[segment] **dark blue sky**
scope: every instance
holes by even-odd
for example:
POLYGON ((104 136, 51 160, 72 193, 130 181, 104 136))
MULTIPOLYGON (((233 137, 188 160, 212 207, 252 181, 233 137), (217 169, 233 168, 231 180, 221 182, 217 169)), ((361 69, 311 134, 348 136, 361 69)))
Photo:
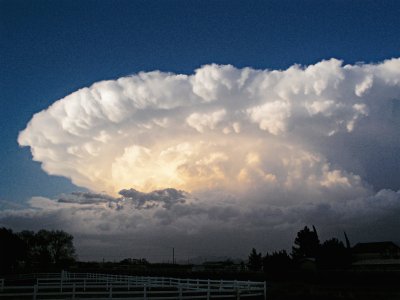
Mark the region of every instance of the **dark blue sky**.
POLYGON ((24 128, 34 113, 46 108, 55 101, 80 88, 104 79, 111 79, 141 71, 156 70, 189 73, 204 64, 211 63, 232 64, 238 67, 250 66, 256 68, 283 69, 295 63, 308 64, 333 57, 343 59, 345 63, 366 62, 377 62, 400 55, 400 1, 0 1, 0 114, 1 124, 0 149, 2 161, 0 167, 0 200, 23 201, 34 195, 49 196, 78 189, 66 179, 46 175, 37 163, 32 162, 29 149, 20 149, 17 143, 18 132, 24 128))

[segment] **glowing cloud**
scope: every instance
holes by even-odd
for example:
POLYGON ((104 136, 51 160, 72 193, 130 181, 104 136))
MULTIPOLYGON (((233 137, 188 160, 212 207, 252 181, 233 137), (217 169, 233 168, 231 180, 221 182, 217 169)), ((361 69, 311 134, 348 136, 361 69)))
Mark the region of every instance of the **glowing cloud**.
POLYGON ((46 172, 70 178, 75 184, 88 188, 92 192, 79 192, 54 198, 33 197, 26 207, 4 209, 0 213, 0 223, 22 229, 44 227, 65 229, 76 236, 80 255, 90 257, 97 252, 100 260, 106 253, 117 253, 120 257, 145 254, 152 258, 149 249, 154 249, 154 260, 164 259, 170 253, 159 254, 173 243, 186 258, 192 255, 192 245, 196 244, 196 253, 246 256, 250 245, 264 249, 290 248, 295 232, 307 224, 315 224, 323 233, 336 235, 344 228, 355 240, 399 237, 400 179, 400 59, 392 59, 376 64, 343 65, 340 60, 332 59, 306 67, 294 65, 286 70, 257 70, 249 68, 239 69, 229 65, 205 65, 190 75, 180 75, 156 71, 93 84, 57 101, 47 109, 36 114, 17 138, 20 145, 30 147, 34 160, 39 161, 46 172))
POLYGON ((42 167, 47 173, 66 177, 79 186, 116 195, 122 189, 134 188, 143 191, 172 187, 189 191, 198 191, 217 188, 232 191, 269 186, 271 188, 294 189, 298 186, 306 186, 312 189, 330 189, 353 190, 364 186, 360 178, 328 158, 321 143, 339 135, 358 136, 358 123, 367 118, 369 124, 388 124, 384 119, 392 104, 400 98, 400 59, 391 59, 379 64, 342 65, 342 61, 331 59, 304 68, 296 65, 282 71, 257 70, 249 68, 239 69, 229 65, 207 65, 197 69, 193 75, 180 75, 155 71, 97 83, 77 91, 56 102, 47 109, 36 114, 18 137, 19 145, 31 147, 33 159, 42 163, 42 167))

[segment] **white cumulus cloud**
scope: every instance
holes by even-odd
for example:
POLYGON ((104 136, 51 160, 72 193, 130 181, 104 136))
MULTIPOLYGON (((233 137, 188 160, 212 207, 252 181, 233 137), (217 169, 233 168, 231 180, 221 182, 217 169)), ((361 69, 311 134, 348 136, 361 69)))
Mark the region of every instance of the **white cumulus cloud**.
MULTIPOLYGON (((120 189, 131 188, 148 191, 158 188, 174 187, 192 191, 218 185, 238 187, 243 176, 250 181, 248 167, 245 158, 247 152, 256 152, 260 159, 257 174, 267 173, 283 184, 288 181, 296 166, 295 161, 301 161, 304 152, 324 160, 325 152, 311 150, 323 138, 345 132, 350 137, 364 118, 371 122, 386 116, 381 108, 400 98, 400 59, 392 59, 379 64, 343 65, 340 60, 332 59, 306 67, 294 66, 282 71, 257 70, 249 68, 239 69, 232 66, 207 65, 197 69, 193 75, 180 75, 155 71, 96 83, 57 101, 47 109, 35 114, 25 130, 20 133, 18 141, 21 146, 30 146, 34 160, 39 161, 46 172, 70 178, 75 184, 97 191, 106 191, 115 195, 120 189)), ((315 174, 315 180, 326 181, 320 172, 315 174)), ((310 165, 299 171, 307 173, 314 167, 310 165)), ((336 170, 329 166, 331 173, 336 170)))
POLYGON ((214 64, 203 66, 190 75, 174 74, 155 71, 97 83, 70 94, 34 116, 18 138, 19 145, 30 147, 34 160, 39 161, 47 173, 67 177, 77 185, 87 188, 93 192, 61 196, 57 199, 33 198, 24 211, 8 210, 3 212, 0 219, 10 221, 35 216, 50 220, 57 219, 65 225, 69 220, 72 232, 79 223, 86 233, 96 235, 106 231, 128 236, 146 228, 146 233, 159 240, 173 236, 196 236, 206 240, 206 232, 219 236, 222 248, 231 229, 244 239, 251 239, 250 231, 267 230, 273 236, 277 231, 276 246, 280 234, 291 233, 310 222, 333 229, 338 222, 362 236, 362 228, 368 227, 363 218, 394 225, 384 218, 400 208, 399 191, 400 165, 400 59, 392 59, 376 64, 344 65, 341 60, 329 59, 306 67, 295 65, 285 70, 261 70, 214 64))

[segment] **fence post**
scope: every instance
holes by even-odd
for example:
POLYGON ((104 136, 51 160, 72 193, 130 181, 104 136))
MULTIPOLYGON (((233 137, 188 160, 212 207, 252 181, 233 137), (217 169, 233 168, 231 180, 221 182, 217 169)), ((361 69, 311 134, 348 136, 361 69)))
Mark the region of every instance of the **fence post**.
POLYGON ((109 298, 112 298, 112 284, 111 282, 109 289, 109 298))
POLYGON ((4 287, 4 279, 0 279, 1 286, 1 290, 3 293, 4 287))
POLYGON ((240 300, 240 289, 236 289, 236 300, 240 300))
POLYGON ((75 299, 75 283, 73 283, 72 295, 72 299, 75 299))
POLYGON ((210 300, 210 292, 211 292, 209 288, 207 291, 207 300, 210 300))
POLYGON ((182 298, 182 288, 180 285, 179 290, 179 300, 183 299, 182 298))
POLYGON ((36 300, 37 296, 37 293, 38 285, 34 285, 33 298, 33 300, 36 300))
POLYGON ((60 292, 62 292, 63 282, 64 276, 64 272, 66 271, 62 270, 61 272, 60 283, 60 292))
POLYGON ((210 290, 210 279, 208 279, 208 284, 207 282, 208 290, 210 290))
POLYGON ((86 279, 83 279, 83 290, 86 291, 86 279))
POLYGON ((146 300, 147 298, 147 288, 145 284, 144 286, 144 299, 146 300))
POLYGON ((264 300, 266 300, 267 296, 266 295, 266 281, 264 281, 264 300))

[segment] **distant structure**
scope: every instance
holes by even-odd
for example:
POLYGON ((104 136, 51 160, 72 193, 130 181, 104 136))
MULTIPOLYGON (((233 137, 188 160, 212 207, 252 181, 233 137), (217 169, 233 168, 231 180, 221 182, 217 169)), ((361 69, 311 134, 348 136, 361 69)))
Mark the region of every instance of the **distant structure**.
POLYGON ((386 241, 384 242, 380 242, 360 243, 356 244, 352 249, 353 258, 355 262, 352 264, 355 266, 380 265, 396 265, 400 266, 400 247, 394 243, 390 241, 386 241))
POLYGON ((247 269, 246 265, 242 262, 243 263, 236 263, 230 260, 225 260, 227 261, 204 262, 203 264, 199 265, 193 265, 192 268, 192 272, 238 272, 242 271, 247 270, 247 269))

